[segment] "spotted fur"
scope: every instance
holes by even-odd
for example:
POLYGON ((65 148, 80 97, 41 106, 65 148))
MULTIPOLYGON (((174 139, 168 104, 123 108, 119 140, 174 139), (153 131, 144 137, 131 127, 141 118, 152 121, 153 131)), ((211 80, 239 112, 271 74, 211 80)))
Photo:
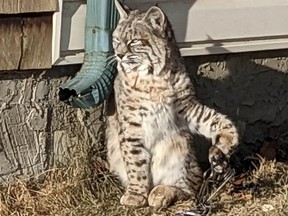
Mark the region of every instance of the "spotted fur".
POLYGON ((120 15, 120 21, 113 34, 113 45, 117 62, 118 74, 114 83, 114 96, 109 103, 108 124, 106 134, 110 168, 121 180, 126 190, 120 201, 122 205, 137 206, 143 206, 148 204, 156 208, 164 207, 179 199, 189 198, 195 198, 202 181, 202 173, 197 161, 192 134, 198 133, 212 140, 212 144, 220 151, 210 151, 210 160, 218 154, 224 154, 228 157, 238 143, 238 133, 232 122, 225 116, 199 103, 195 97, 193 86, 186 71, 183 61, 180 55, 170 23, 161 9, 155 6, 151 7, 147 12, 141 12, 137 10, 129 10, 116 0, 115 2, 120 15))

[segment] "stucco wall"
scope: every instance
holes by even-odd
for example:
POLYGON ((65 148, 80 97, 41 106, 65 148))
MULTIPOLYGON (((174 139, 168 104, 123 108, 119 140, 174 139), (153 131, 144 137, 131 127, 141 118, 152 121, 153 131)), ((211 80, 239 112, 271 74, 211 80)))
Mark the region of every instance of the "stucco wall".
MULTIPOLYGON (((67 66, 63 67, 57 67, 47 71, 0 72, 0 177, 0 181, 15 176, 28 176, 36 174, 56 164, 66 164, 82 147, 91 148, 100 141, 99 132, 103 119, 99 117, 103 111, 102 106, 93 110, 81 110, 71 108, 58 101, 58 87, 79 70, 79 66, 67 66)), ((288 50, 255 53, 229 54, 225 55, 193 57, 185 58, 185 62, 193 80, 199 100, 203 103, 218 110, 232 118, 239 125, 243 132, 243 143, 246 143, 249 149, 253 150, 257 149, 257 144, 269 137, 274 138, 280 137, 287 131, 288 107, 288 50)))
POLYGON ((203 103, 220 111, 229 116, 238 124, 243 136, 242 141, 246 150, 257 151, 261 143, 266 139, 276 139, 279 145, 286 140, 280 140, 288 130, 287 119, 288 121, 288 50, 279 50, 277 51, 255 52, 247 53, 231 54, 201 57, 192 57, 186 58, 186 65, 189 71, 193 80, 199 100, 203 103))
POLYGON ((51 70, 43 71, 0 72, 0 151, 0 181, 10 179, 15 176, 20 177, 28 177, 39 173, 46 169, 68 163, 82 148, 89 148, 98 141, 97 133, 101 124, 99 117, 102 110, 102 106, 93 110, 87 110, 73 109, 58 101, 58 89, 60 85, 79 70, 79 66, 68 66, 64 67, 57 67, 51 70))

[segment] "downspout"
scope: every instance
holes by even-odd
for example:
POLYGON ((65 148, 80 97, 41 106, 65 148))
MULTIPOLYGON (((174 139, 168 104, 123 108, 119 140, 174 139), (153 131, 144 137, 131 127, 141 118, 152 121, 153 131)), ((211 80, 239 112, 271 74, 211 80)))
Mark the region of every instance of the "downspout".
POLYGON ((117 24, 118 18, 118 13, 114 4, 114 0, 87 0, 85 36, 85 51, 83 64, 80 70, 73 79, 68 81, 60 87, 59 96, 59 100, 64 102, 76 108, 89 108, 94 107, 100 104, 109 97, 113 87, 113 82, 116 72, 116 64, 111 62, 113 54, 112 41, 112 33, 117 24))

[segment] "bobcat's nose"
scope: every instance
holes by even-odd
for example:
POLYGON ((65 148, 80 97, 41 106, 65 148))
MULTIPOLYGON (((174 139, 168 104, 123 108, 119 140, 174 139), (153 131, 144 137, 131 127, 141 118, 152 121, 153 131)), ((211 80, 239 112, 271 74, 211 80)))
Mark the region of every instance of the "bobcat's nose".
POLYGON ((117 58, 118 56, 122 61, 122 59, 124 56, 124 54, 117 54, 117 58))

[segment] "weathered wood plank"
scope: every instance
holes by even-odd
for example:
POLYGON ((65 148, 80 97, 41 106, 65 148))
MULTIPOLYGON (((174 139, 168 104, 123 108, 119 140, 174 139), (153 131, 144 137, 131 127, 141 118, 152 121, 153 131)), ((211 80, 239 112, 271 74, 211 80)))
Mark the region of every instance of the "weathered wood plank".
POLYGON ((23 38, 22 57, 20 65, 20 70, 33 69, 38 69, 51 68, 52 54, 52 15, 43 15, 45 16, 32 17, 28 18, 24 18, 23 34, 24 34, 23 38))
POLYGON ((57 10, 58 5, 58 1, 56 0, 19 0, 19 7, 18 9, 19 13, 36 12, 53 12, 57 10))
POLYGON ((58 6, 58 1, 56 0, 0 0, 0 14, 13 14, 22 13, 41 12, 52 12, 57 10, 58 6))
POLYGON ((1 34, 0 41, 0 70, 11 70, 16 69, 18 68, 21 57, 21 40, 22 35, 21 30, 21 18, 1 18, 0 25, 0 30, 1 34))
POLYGON ((3 14, 8 14, 17 13, 18 11, 18 0, 0 0, 0 13, 3 14))

